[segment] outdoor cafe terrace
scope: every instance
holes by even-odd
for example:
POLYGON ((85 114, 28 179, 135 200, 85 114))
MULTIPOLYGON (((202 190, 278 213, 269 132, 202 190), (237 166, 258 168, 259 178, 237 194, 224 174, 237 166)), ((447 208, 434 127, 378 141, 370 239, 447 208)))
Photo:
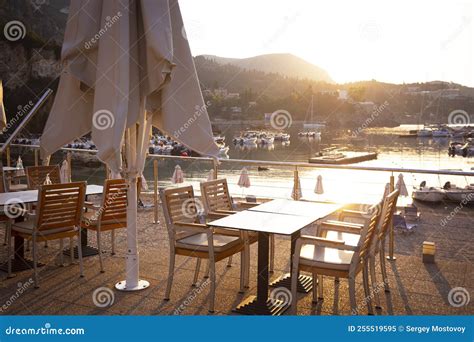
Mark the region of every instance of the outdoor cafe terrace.
MULTIPOLYGON (((77 258, 71 266, 69 257, 64 256, 64 266, 58 266, 61 261, 59 240, 50 241, 46 249, 43 242, 38 243, 39 262, 45 265, 39 268, 40 287, 35 289, 32 269, 15 272, 14 277, 8 278, 6 272, 0 272, 1 282, 0 310, 2 314, 23 315, 208 315, 211 284, 205 273, 207 260, 203 260, 195 286, 196 257, 177 255, 170 299, 165 300, 170 254, 170 244, 161 199, 155 213, 152 205, 138 210, 138 243, 140 254, 140 278, 150 282, 150 286, 142 291, 122 292, 114 289, 114 285, 125 277, 125 260, 127 244, 127 229, 116 229, 115 255, 111 255, 111 235, 107 232, 101 235, 102 240, 104 273, 101 273, 98 255, 84 257, 84 277, 80 278, 77 258)), ((380 295, 380 309, 375 309, 375 314, 388 315, 473 315, 474 304, 467 299, 474 291, 474 231, 472 227, 472 209, 456 210, 456 204, 444 203, 442 207, 416 203, 421 217, 412 233, 394 229, 394 261, 387 260, 389 291, 380 286, 374 290, 380 295), (423 244, 426 240, 436 244, 434 262, 423 262, 423 244), (446 215, 453 211, 457 212, 446 221, 446 215)), ((230 266, 227 258, 216 263, 216 291, 214 315, 231 315, 238 304, 250 295, 255 295, 257 291, 258 258, 256 244, 250 247, 249 287, 240 293, 240 255, 235 255, 230 266)), ((321 298, 314 303, 311 293, 297 293, 297 315, 349 315, 354 312, 350 304, 347 278, 324 277, 321 298)), ((274 270, 270 274, 271 281, 290 271, 291 240, 289 236, 275 234, 274 257, 274 270)), ((362 275, 357 275, 356 280, 357 314, 367 315, 367 310, 362 275)), ((141 194, 142 201, 146 204, 153 204, 156 199, 152 193, 141 194)), ((301 231, 302 235, 316 236, 316 226, 310 226, 301 231)), ((97 246, 96 234, 89 233, 87 243, 91 246, 97 246)), ((291 296, 291 292, 285 290, 279 294, 270 288, 270 296, 291 296)), ((7 247, 2 245, 0 256, 2 262, 7 261, 7 247)), ((380 281, 380 263, 376 263, 376 272, 380 281)), ((324 219, 338 219, 338 212, 324 219)), ((27 258, 32 258, 31 249, 25 253, 27 258)), ((6 229, 0 229, 1 242, 6 229)), ((100 203, 98 195, 92 201, 100 203)), ((195 187, 195 193, 200 194, 199 189, 195 187)), ((236 200, 240 194, 233 194, 236 200)))

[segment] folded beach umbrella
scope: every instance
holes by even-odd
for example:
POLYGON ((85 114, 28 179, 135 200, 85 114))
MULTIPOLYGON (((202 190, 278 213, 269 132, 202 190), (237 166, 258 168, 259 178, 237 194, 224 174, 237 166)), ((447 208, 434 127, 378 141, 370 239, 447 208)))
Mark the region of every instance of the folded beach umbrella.
POLYGON ((211 169, 208 175, 207 181, 210 181, 215 179, 215 174, 214 169, 211 169))
POLYGON ((182 170, 180 166, 178 165, 176 165, 173 175, 171 180, 173 184, 183 183, 184 181, 184 175, 182 170))
POLYGON ((241 187, 243 188, 247 188, 251 186, 250 179, 249 177, 247 168, 244 167, 242 170, 237 184, 241 187))
POLYGON ((302 196, 302 191, 300 179, 297 171, 294 171, 294 183, 291 196, 294 200, 299 200, 302 196))
MULTIPOLYGON (((7 123, 6 122, 6 116, 4 108, 3 99, 3 89, 2 80, 0 80, 0 130, 2 130, 6 127, 7 123)), ((0 135, 2 132, 0 131, 0 135)))
POLYGON ((323 184, 322 180, 322 176, 320 175, 318 175, 316 185, 314 192, 319 195, 324 194, 323 184))
POLYGON ((400 196, 404 196, 404 197, 408 196, 408 191, 405 183, 403 174, 400 173, 398 177, 398 180, 396 184, 395 189, 398 189, 400 193, 399 194, 400 196))
POLYGON ((44 159, 65 144, 90 132, 98 150, 98 158, 107 164, 113 174, 122 173, 129 184, 127 215, 127 235, 126 280, 116 284, 117 288, 125 290, 139 290, 148 286, 147 282, 139 280, 139 259, 137 241, 137 179, 143 171, 152 125, 198 153, 217 157, 219 150, 213 139, 211 126, 200 88, 189 44, 185 37, 182 18, 177 0, 143 0, 105 1, 72 0, 62 49, 62 61, 65 68, 61 76, 55 100, 41 139, 41 154, 44 159), (125 161, 122 166, 122 152, 125 161))
POLYGON ((70 169, 68 161, 66 159, 61 163, 60 172, 60 179, 61 183, 67 183, 71 182, 70 173, 70 169))

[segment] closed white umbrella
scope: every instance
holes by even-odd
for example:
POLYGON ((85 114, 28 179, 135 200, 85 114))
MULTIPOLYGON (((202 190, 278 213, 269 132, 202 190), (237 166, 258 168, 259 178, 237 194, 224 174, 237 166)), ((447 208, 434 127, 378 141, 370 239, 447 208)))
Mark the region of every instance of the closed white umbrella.
POLYGON ((202 96, 188 42, 183 35, 183 23, 177 0, 94 1, 82 0, 72 0, 70 6, 62 52, 62 60, 66 68, 61 77, 56 98, 41 140, 42 157, 50 155, 63 145, 92 131, 92 138, 98 149, 98 158, 107 164, 113 175, 122 171, 129 184, 129 197, 127 209, 127 237, 126 280, 116 284, 117 289, 138 290, 148 286, 147 282, 139 280, 139 259, 137 241, 137 178, 142 174, 151 131, 152 123, 194 151, 206 155, 217 156, 219 150, 212 137, 211 125, 202 96), (121 151, 123 143, 126 164, 122 165, 121 151))
POLYGON ((400 173, 398 177, 398 180, 396 184, 395 189, 398 189, 400 193, 399 194, 400 196, 404 196, 404 197, 408 196, 408 191, 405 183, 403 174, 400 173))
POLYGON ((319 195, 324 194, 323 184, 322 177, 321 175, 318 175, 316 184, 314 192, 319 195))
POLYGON ((214 169, 211 169, 208 176, 207 181, 210 181, 215 179, 215 174, 214 169))
POLYGON ((184 175, 182 170, 180 166, 178 165, 176 165, 173 175, 171 180, 173 184, 183 183, 184 181, 184 175))
POLYGON ((60 179, 61 183, 67 183, 71 182, 70 175, 70 170, 68 161, 66 159, 61 163, 60 172, 60 179))
POLYGON ((294 183, 291 196, 294 200, 299 200, 302 196, 302 191, 300 179, 297 171, 294 171, 294 183))
MULTIPOLYGON (((4 127, 5 128, 7 124, 6 121, 6 116, 3 101, 3 89, 2 80, 0 80, 0 128, 2 131, 4 127)), ((0 134, 4 132, 0 131, 0 134)))
POLYGON ((247 168, 244 167, 242 170, 237 184, 241 187, 244 188, 249 188, 251 185, 249 176, 247 168))

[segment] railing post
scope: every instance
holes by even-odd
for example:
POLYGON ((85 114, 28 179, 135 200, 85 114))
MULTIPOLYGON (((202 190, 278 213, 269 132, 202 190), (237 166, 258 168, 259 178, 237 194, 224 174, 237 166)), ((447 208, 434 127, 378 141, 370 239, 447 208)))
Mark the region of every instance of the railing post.
MULTIPOLYGON (((395 261, 396 257, 394 255, 394 234, 393 219, 392 219, 389 224, 389 230, 390 228, 389 235, 389 254, 386 258, 391 261, 395 261)), ((394 191, 395 189, 395 178, 392 171, 392 173, 390 177, 390 193, 394 191)))
POLYGON ((34 149, 34 164, 35 166, 39 166, 39 160, 38 149, 34 149))
POLYGON ((214 179, 216 180, 218 177, 218 160, 215 158, 213 158, 213 163, 214 179))
POLYGON ((292 198, 295 200, 300 200, 301 196, 301 194, 299 190, 299 174, 297 166, 296 165, 294 172, 294 180, 293 178, 294 183, 292 193, 292 198))
POLYGON ((158 216, 158 168, 158 160, 156 159, 154 159, 153 164, 154 184, 154 222, 155 224, 159 223, 158 216))
POLYGON ((7 165, 9 168, 11 165, 11 153, 9 145, 6 149, 6 153, 7 165))
POLYGON ((67 152, 66 156, 66 160, 68 165, 68 181, 71 182, 72 182, 72 156, 70 152, 67 152))

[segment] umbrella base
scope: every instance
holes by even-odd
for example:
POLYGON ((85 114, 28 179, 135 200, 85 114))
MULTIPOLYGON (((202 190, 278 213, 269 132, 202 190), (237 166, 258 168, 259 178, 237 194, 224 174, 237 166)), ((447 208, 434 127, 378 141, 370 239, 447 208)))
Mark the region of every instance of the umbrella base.
POLYGON ((126 279, 115 284, 115 288, 120 291, 136 291, 143 290, 149 287, 150 285, 150 283, 148 281, 144 280, 139 280, 138 285, 139 286, 133 287, 127 287, 126 283, 126 279))

